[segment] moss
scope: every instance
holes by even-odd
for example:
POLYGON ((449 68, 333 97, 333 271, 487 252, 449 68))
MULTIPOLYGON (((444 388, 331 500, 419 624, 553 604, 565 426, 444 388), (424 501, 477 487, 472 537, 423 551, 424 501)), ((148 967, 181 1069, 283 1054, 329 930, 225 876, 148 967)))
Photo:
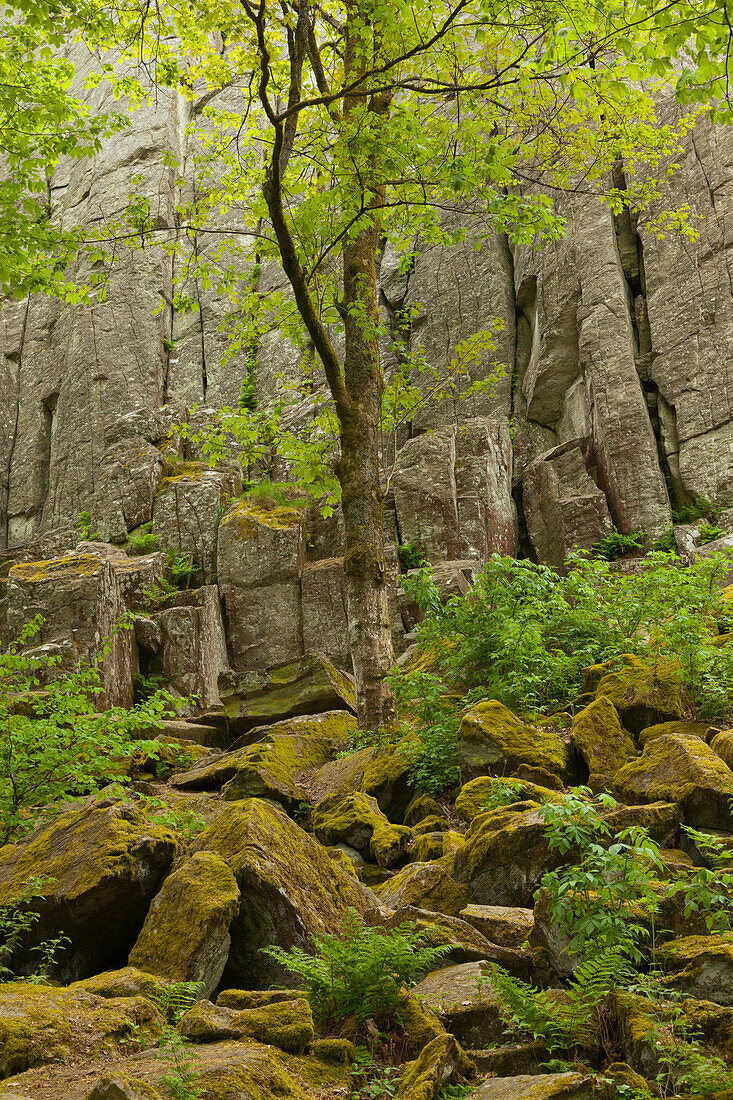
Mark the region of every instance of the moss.
POLYGON ((607 696, 601 695, 574 717, 570 732, 570 741, 584 759, 590 771, 612 776, 626 761, 636 755, 636 747, 632 737, 622 727, 615 707, 607 696))
POLYGON ((435 799, 425 794, 419 794, 410 803, 404 815, 404 824, 414 827, 426 819, 435 818, 439 818, 443 816, 441 808, 435 799))
POLYGON ((325 844, 345 843, 363 853, 368 853, 375 830, 389 828, 390 822, 380 810, 376 800, 360 792, 354 792, 345 796, 329 795, 316 805, 312 814, 312 827, 317 838, 325 844))
POLYGON ((108 1100, 112 1098, 124 1096, 132 1100, 162 1100, 161 1094, 147 1082, 123 1072, 117 1071, 110 1074, 103 1074, 85 1100, 108 1100))
POLYGON ((398 1083, 397 1096, 402 1100, 433 1100, 444 1086, 454 1079, 463 1080, 472 1075, 474 1068, 452 1036, 443 1033, 430 1041, 423 1049, 417 1058, 403 1067, 398 1083))
POLYGON ((516 907, 473 905, 464 908, 458 915, 473 926, 492 943, 511 948, 519 948, 528 940, 534 925, 534 910, 516 907))
POLYGON ((681 694, 682 672, 678 659, 671 659, 652 666, 646 664, 633 654, 622 657, 623 667, 602 677, 597 688, 597 697, 606 696, 614 705, 626 727, 633 733, 638 733, 643 729, 653 724, 683 718, 681 694))
POLYGON ((375 891, 383 903, 394 909, 410 905, 455 917, 468 901, 468 892, 466 886, 455 881, 450 872, 450 859, 423 863, 410 863, 375 891))
POLYGON ((614 1062, 607 1066, 601 1074, 602 1082, 599 1094, 604 1100, 620 1100, 624 1097, 630 1096, 635 1100, 652 1100, 653 1095, 647 1081, 629 1065, 624 1062, 614 1062))
POLYGON ((355 1050, 354 1044, 347 1039, 339 1038, 327 1038, 314 1041, 312 1045, 312 1050, 315 1057, 327 1061, 350 1066, 354 1060, 355 1050))
MULTIPOLYGON (((210 980, 210 967, 217 968, 216 959, 217 948, 226 952, 226 939, 230 925, 239 908, 240 894, 236 879, 221 857, 211 852, 199 852, 166 878, 149 911, 142 930, 129 956, 131 965, 159 974, 171 980, 205 982, 210 980)), ((221 964, 212 981, 217 982, 221 972, 221 964)))
POLYGON ((439 859, 443 856, 444 835, 441 831, 431 833, 425 833, 415 838, 408 847, 408 854, 410 861, 423 863, 439 859))
MULTIPOLYGON (((496 779, 491 776, 480 776, 463 784, 456 798, 455 806, 458 816, 465 822, 469 823, 482 814, 487 812, 486 804, 495 792, 496 786, 496 779)), ((516 781, 516 788, 514 804, 519 804, 527 800, 539 803, 557 798, 558 792, 526 782, 516 781)))
POLYGON ((622 797, 629 802, 672 802, 682 805, 686 820, 696 827, 727 828, 730 822, 729 800, 733 794, 733 773, 707 744, 699 738, 667 733, 646 743, 641 757, 626 764, 616 773, 615 782, 622 797))
POLYGON ((642 730, 639 735, 639 742, 643 747, 648 742, 658 737, 670 734, 678 734, 686 736, 697 737, 706 741, 710 726, 706 723, 687 721, 668 721, 649 726, 642 730))
POLYGON ((465 835, 454 830, 451 830, 443 835, 443 857, 452 857, 465 846, 465 835))
POLYGON ((425 818, 412 827, 413 835, 416 837, 425 834, 440 832, 441 833, 448 830, 448 823, 442 815, 425 818))
POLYGON ((150 1041, 159 1035, 164 1025, 163 1019, 150 1001, 140 996, 121 998, 98 998, 78 989, 73 990, 14 983, 0 989, 0 1076, 7 1077, 50 1062, 116 1052, 124 1043, 133 1039, 150 1041))
POLYGON ((239 1010, 258 1008, 268 1005, 290 1000, 298 1000, 302 998, 302 992, 298 990, 232 990, 223 990, 217 998, 216 1005, 239 1010))
POLYGON ((256 538, 259 527, 265 527, 275 530, 286 530, 295 528, 302 522, 302 511, 295 507, 275 506, 269 507, 261 502, 247 499, 237 501, 232 508, 221 520, 220 527, 235 529, 239 539, 246 540, 256 538))
POLYGON ((370 840, 369 849, 379 866, 389 869, 395 867, 404 860, 409 842, 412 838, 412 830, 405 826, 392 824, 381 824, 376 826, 370 840))
POLYGON ((567 765, 567 749, 556 731, 532 728, 521 722, 512 712, 494 699, 477 704, 464 716, 457 734, 459 763, 463 782, 481 775, 504 775, 522 765, 541 767, 555 774, 563 774, 567 765))
POLYGON ((341 848, 335 847, 328 850, 329 857, 345 871, 353 877, 359 879, 359 874, 357 866, 353 858, 341 848))
POLYGON ((435 1012, 421 1002, 415 994, 408 990, 404 990, 401 994, 397 1014, 402 1024, 407 1039, 411 1047, 417 1050, 421 1049, 434 1039, 445 1034, 445 1029, 435 1012))
POLYGON ((112 998, 142 996, 154 1002, 167 986, 167 982, 156 975, 137 968, 131 964, 126 967, 113 971, 109 971, 71 984, 68 988, 73 991, 79 990, 101 997, 112 998))
POLYGON ((96 555, 88 554, 67 554, 54 559, 24 563, 18 563, 10 568, 9 577, 22 582, 35 584, 46 581, 60 582, 69 579, 92 576, 104 568, 105 562, 96 555))
POLYGON ((728 768, 733 768, 733 730, 727 730, 718 733, 714 736, 710 744, 711 749, 721 758, 728 768))
POLYGON ((295 999, 267 1004, 257 1008, 235 1010, 213 1005, 207 1001, 199 1001, 181 1017, 178 1027, 182 1035, 196 1043, 216 1042, 225 1039, 252 1039, 294 1053, 302 1052, 315 1037, 310 1003, 304 998, 295 999))
POLYGON ((383 813, 392 821, 401 821, 412 799, 414 791, 411 781, 411 767, 409 755, 400 752, 400 745, 381 748, 367 764, 362 778, 361 791, 375 799, 383 813))
POLYGON ((218 1066, 202 1074, 197 1083, 201 1089, 204 1100, 230 1100, 234 1097, 245 1096, 252 1100, 309 1100, 308 1094, 288 1069, 286 1060, 276 1051, 253 1045, 248 1053, 246 1064, 218 1066))

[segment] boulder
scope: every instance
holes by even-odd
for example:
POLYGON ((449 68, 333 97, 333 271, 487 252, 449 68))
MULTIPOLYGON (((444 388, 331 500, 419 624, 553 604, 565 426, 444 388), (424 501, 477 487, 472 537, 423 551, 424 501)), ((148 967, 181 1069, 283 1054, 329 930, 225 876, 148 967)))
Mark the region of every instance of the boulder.
POLYGON ((104 802, 67 812, 15 844, 0 850, 0 905, 8 905, 23 892, 26 883, 41 873, 52 881, 38 892, 44 896, 28 900, 26 908, 39 914, 39 920, 34 924, 13 960, 13 968, 20 974, 32 973, 37 962, 32 949, 43 941, 63 935, 71 941, 58 955, 51 973, 63 982, 79 979, 123 964, 143 925, 151 901, 170 867, 177 848, 176 837, 167 829, 151 823, 140 810, 127 803, 104 802))
MULTIPOLYGON (((496 791, 496 779, 491 776, 479 776, 464 784, 457 795, 455 804, 456 812, 462 821, 469 823, 488 810, 488 803, 496 791)), ((517 804, 530 800, 540 803, 557 798, 559 792, 522 780, 509 780, 513 787, 506 786, 515 797, 513 802, 517 804)))
POLYGON ((313 1018, 308 1000, 303 997, 268 1004, 255 1008, 237 1010, 213 1004, 205 1000, 199 1001, 180 1018, 178 1031, 186 1038, 196 1043, 207 1043, 230 1039, 251 1039, 294 1053, 301 1053, 314 1037, 313 1018))
POLYGON ((228 805, 208 830, 196 840, 195 851, 215 852, 230 866, 245 901, 230 929, 232 944, 222 983, 227 986, 265 988, 271 983, 290 985, 293 979, 273 960, 259 950, 270 944, 306 947, 317 932, 337 932, 349 909, 361 912, 374 901, 374 896, 330 859, 325 849, 272 803, 257 799, 250 799, 228 805))
POLYGON ((726 730, 718 733, 714 736, 710 743, 711 748, 723 761, 729 769, 733 768, 733 730, 726 730))
POLYGON ((628 762, 616 773, 615 784, 624 801, 635 803, 662 801, 680 804, 686 822, 696 828, 729 828, 731 820, 730 800, 733 796, 733 773, 708 744, 698 738, 676 734, 666 734, 647 742, 640 758, 628 762))
POLYGON ((102 998, 83 991, 36 985, 19 982, 0 986, 0 1077, 9 1077, 31 1068, 59 1061, 79 1060, 86 1056, 113 1055, 123 1049, 124 1043, 134 1039, 153 1041, 164 1028, 164 1020, 152 1003, 144 997, 102 998))
POLYGON ((265 668, 296 660, 304 651, 300 577, 304 556, 302 509, 294 507, 268 506, 253 498, 236 501, 223 517, 219 526, 217 549, 217 574, 229 628, 230 650, 234 667, 241 670, 265 668))
POLYGON ((308 787, 313 801, 317 803, 330 794, 344 796, 360 789, 366 767, 377 751, 375 747, 369 746, 328 762, 308 773, 308 787))
POLYGON ((478 776, 490 774, 501 775, 510 773, 522 764, 544 768, 555 774, 562 774, 567 768, 567 749, 556 732, 532 728, 519 721, 512 712, 494 699, 477 704, 464 716, 457 734, 458 756, 463 783, 478 776))
POLYGON ((625 728, 636 735, 646 727, 683 718, 683 710, 680 692, 681 686, 681 669, 677 661, 658 662, 654 667, 647 665, 634 655, 625 655, 621 670, 604 674, 598 683, 596 695, 607 697, 617 710, 625 728))
POLYGON ((596 699, 575 716, 570 731, 570 739, 572 744, 584 759, 590 772, 613 776, 626 761, 636 756, 636 746, 633 739, 621 725, 616 709, 608 697, 600 694, 596 699))
POLYGON ((302 990, 284 989, 277 990, 224 990, 216 997, 216 1005, 237 1010, 261 1008, 267 1005, 279 1003, 285 1001, 300 1000, 303 995, 302 990))
POLYGON ((104 972, 74 983, 69 988, 73 990, 80 990, 100 997, 123 998, 142 996, 156 1003, 163 1000, 169 983, 160 977, 128 965, 117 970, 104 972))
POLYGON ((216 988, 223 972, 229 952, 230 942, 229 928, 239 909, 240 897, 237 883, 230 869, 219 856, 210 852, 199 852, 166 878, 160 891, 153 900, 141 932, 130 954, 129 964, 171 980, 199 983, 199 996, 206 997, 216 988))
POLYGON ((415 795, 415 785, 412 779, 412 765, 409 753, 400 751, 400 744, 378 749, 366 764, 361 785, 361 790, 376 800, 382 813, 392 822, 401 822, 409 805, 415 795))
POLYGON ((462 1045, 478 1049, 485 1048, 501 1041, 504 1034, 505 1026, 501 1011, 501 1003, 482 967, 482 963, 471 962, 434 971, 412 990, 422 1003, 438 1012, 446 1029, 454 1035, 462 1045))
POLYGON ((466 835, 466 843, 455 855, 453 873, 457 881, 468 884, 470 901, 478 904, 528 907, 532 904, 534 892, 545 872, 558 866, 561 861, 559 854, 550 850, 544 834, 545 826, 539 814, 537 804, 530 803, 521 804, 516 811, 499 810, 479 816, 471 825, 466 835))
POLYGON ((149 1084, 131 1076, 125 1073, 115 1072, 111 1074, 104 1074, 87 1095, 85 1100, 162 1100, 160 1093, 149 1084))
POLYGON ((671 721, 656 724, 643 729, 638 736, 639 743, 643 748, 648 741, 667 734, 679 734, 685 736, 697 737, 707 742, 710 731, 710 723, 689 721, 671 721))
POLYGON ((459 913, 460 917, 474 927, 491 942, 510 948, 519 948, 529 939, 534 925, 534 913, 532 909, 526 908, 469 904, 459 913))
POLYGON ((733 1006, 733 942, 718 936, 708 935, 682 937, 662 945, 657 952, 657 961, 662 970, 668 975, 666 983, 669 987, 686 996, 708 1001, 724 1006, 733 1006))
POLYGON ((397 1097, 401 1100, 433 1100, 457 1074, 461 1080, 471 1075, 472 1066, 453 1037, 445 1033, 436 1037, 424 1047, 417 1059, 406 1064, 401 1070, 397 1087, 397 1097))
POLYGON ((207 712, 199 718, 207 723, 220 726, 235 734, 242 734, 256 727, 301 715, 317 714, 332 710, 346 710, 356 713, 353 679, 349 676, 337 670, 324 658, 317 655, 310 655, 286 665, 259 672, 238 673, 230 671, 220 676, 219 688, 222 705, 207 712))
POLYGON ((305 652, 317 652, 323 654, 335 667, 349 672, 353 671, 349 642, 347 607, 346 580, 343 557, 333 557, 305 563, 301 569, 300 580, 303 648, 305 652))
POLYGON ((108 446, 101 457, 93 504, 90 509, 94 516, 96 526, 104 538, 123 543, 129 531, 151 520, 155 495, 163 473, 164 459, 160 449, 140 436, 120 439, 108 446))
POLYGON ((593 1078, 579 1073, 571 1072, 549 1074, 527 1075, 503 1078, 487 1078, 471 1095, 473 1100, 592 1100, 594 1093, 593 1078))
POLYGON ((224 787, 224 798, 230 801, 250 797, 272 798, 290 809, 307 800, 307 793, 298 781, 304 771, 325 761, 335 752, 348 745, 349 737, 356 732, 356 719, 345 711, 333 711, 326 714, 294 718, 263 728, 264 738, 246 747, 221 754, 213 760, 205 760, 197 767, 173 777, 172 784, 182 790, 215 790, 224 787))
POLYGON ((364 855, 370 853, 382 867, 395 867, 405 856, 407 845, 412 835, 410 828, 391 824, 379 808, 375 800, 357 791, 344 797, 329 795, 314 807, 312 815, 312 827, 317 838, 324 844, 331 845, 344 842, 364 855))
POLYGON ((396 928, 407 922, 425 934, 425 942, 430 946, 443 946, 447 951, 434 964, 434 969, 444 968, 450 964, 456 965, 487 961, 497 963, 516 976, 527 979, 532 961, 529 953, 505 948, 490 942, 474 928, 462 919, 413 906, 404 906, 394 910, 379 907, 366 910, 364 915, 365 923, 372 925, 378 925, 389 929, 396 928))
POLYGON ((451 876, 449 868, 442 862, 411 862, 375 891, 383 904, 396 909, 405 906, 413 905, 423 909, 439 912, 451 916, 457 916, 465 904, 468 891, 466 885, 457 883, 451 876))

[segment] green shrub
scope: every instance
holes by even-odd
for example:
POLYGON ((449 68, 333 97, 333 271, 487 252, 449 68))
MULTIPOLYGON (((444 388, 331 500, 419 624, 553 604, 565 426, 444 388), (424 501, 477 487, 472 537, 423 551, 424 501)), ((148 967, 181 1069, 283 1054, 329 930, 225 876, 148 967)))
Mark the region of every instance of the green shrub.
POLYGON ((642 550, 644 546, 644 537, 643 532, 633 531, 627 534, 622 533, 614 526, 613 530, 593 546, 593 553, 606 560, 613 561, 632 553, 642 550))
MULTIPOLYGON (((47 876, 36 875, 23 884, 12 905, 0 906, 0 982, 14 981, 16 977, 12 969, 12 962, 18 948, 22 946, 27 934, 41 917, 38 912, 29 907, 30 903, 44 900, 44 891, 55 881, 47 876)), ((22 980, 36 984, 43 984, 48 981, 48 975, 57 954, 69 941, 67 936, 61 935, 53 939, 42 942, 31 950, 39 956, 38 968, 29 976, 24 976, 22 980)))
POLYGON ((714 523, 704 523, 699 525, 698 529, 700 534, 700 543, 705 544, 713 542, 724 537, 726 533, 714 523))
POLYGON ((411 542, 400 545, 397 549, 400 565, 403 572, 407 572, 411 570, 419 568, 427 564, 423 551, 416 542, 411 542))
MULTIPOLYGON (((37 618, 25 628, 17 642, 0 651, 0 841, 6 842, 31 829, 42 812, 51 812, 56 803, 126 778, 129 764, 135 751, 157 756, 161 745, 149 736, 151 731, 162 726, 161 719, 174 699, 160 690, 132 709, 114 707, 99 713, 99 702, 102 686, 99 666, 112 645, 108 640, 93 663, 62 669, 58 658, 43 651, 23 651, 41 628, 42 620, 37 618)), ((131 628, 128 623, 119 625, 119 629, 131 628)))
POLYGON ((350 910, 337 935, 321 934, 314 937, 311 955, 298 948, 287 950, 277 946, 267 946, 263 951, 305 982, 314 1012, 320 1019, 337 1023, 350 1016, 361 1026, 370 1017, 381 1030, 394 1023, 402 986, 414 984, 431 966, 450 949, 446 946, 426 946, 429 930, 417 930, 407 923, 393 930, 367 926, 357 912, 350 910))
POLYGON ((88 511, 83 511, 77 514, 77 524, 80 529, 82 540, 87 541, 99 541, 101 537, 98 531, 94 530, 92 516, 88 511))
POLYGON ((151 553, 160 549, 161 541, 161 536, 152 530, 152 521, 151 521, 137 528, 135 532, 129 535, 127 545, 127 553, 132 556, 141 555, 151 553))
POLYGON ((199 571, 191 556, 187 554, 177 554, 169 549, 166 556, 165 571, 175 589, 188 588, 191 580, 199 571))

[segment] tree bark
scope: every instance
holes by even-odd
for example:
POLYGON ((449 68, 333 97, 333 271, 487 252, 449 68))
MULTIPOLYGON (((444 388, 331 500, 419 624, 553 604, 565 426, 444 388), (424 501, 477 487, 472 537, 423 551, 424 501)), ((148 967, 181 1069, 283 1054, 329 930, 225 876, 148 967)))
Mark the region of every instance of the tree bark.
MULTIPOLYGON (((393 723, 395 716, 394 700, 384 678, 394 661, 386 579, 384 518, 379 459, 379 429, 384 381, 381 369, 378 339, 379 314, 375 264, 381 235, 381 224, 376 216, 353 237, 346 236, 342 248, 344 294, 342 312, 345 333, 344 378, 349 410, 340 420, 341 455, 335 469, 341 485, 346 544, 345 557, 350 647, 355 668, 359 727, 376 730, 393 723)), ((376 164, 363 163, 361 124, 365 124, 378 149, 378 137, 389 109, 390 97, 384 94, 369 99, 345 96, 343 114, 347 143, 353 144, 352 164, 361 166, 363 174, 355 173, 354 189, 365 212, 383 207, 385 195, 376 164)), ((346 15, 345 84, 358 77, 374 59, 365 50, 363 32, 366 20, 359 0, 352 0, 346 15)))

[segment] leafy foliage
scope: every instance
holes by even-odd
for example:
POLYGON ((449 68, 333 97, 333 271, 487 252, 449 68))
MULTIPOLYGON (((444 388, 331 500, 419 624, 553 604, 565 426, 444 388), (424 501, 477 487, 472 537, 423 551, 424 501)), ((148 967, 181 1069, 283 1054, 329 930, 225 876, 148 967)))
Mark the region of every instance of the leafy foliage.
POLYGON ((55 804, 72 796, 86 794, 109 783, 125 780, 132 755, 138 750, 155 757, 161 746, 148 736, 158 726, 172 698, 160 691, 130 710, 118 707, 99 712, 99 702, 102 686, 99 666, 114 642, 109 640, 99 653, 96 663, 63 668, 59 656, 51 655, 41 647, 34 650, 26 648, 42 626, 38 618, 26 627, 18 641, 0 653, 0 837, 5 842, 29 830, 42 812, 51 812, 55 804))
POLYGON ((644 545, 644 537, 643 532, 636 531, 625 534, 621 532, 614 526, 613 530, 602 538, 593 548, 593 552, 606 560, 611 561, 642 550, 644 545))
POLYGON ((95 530, 92 517, 89 511, 81 511, 77 516, 77 523, 80 529, 82 539, 86 541, 98 541, 100 538, 99 532, 95 530))
MULTIPOLYGON (((12 969, 12 963, 17 951, 22 945, 28 932, 39 921, 39 913, 28 906, 33 902, 43 901, 44 896, 43 891, 53 884, 53 880, 47 876, 37 875, 26 881, 21 888, 12 905, 0 906, 0 982, 13 981, 16 977, 12 969)), ((29 976, 24 976, 22 980, 28 982, 42 984, 48 980, 48 974, 55 960, 55 956, 69 940, 64 934, 41 943, 31 950, 40 956, 38 968, 29 976)))
POLYGON ((141 555, 150 553, 159 549, 161 544, 161 536, 153 531, 153 525, 151 520, 137 528, 135 532, 131 533, 128 539, 127 548, 128 554, 133 555, 141 555))
POLYGON ((321 934, 314 937, 312 955, 298 948, 287 950, 275 945, 261 949, 306 983, 314 1011, 322 1019, 338 1022, 351 1015, 361 1026, 370 1017, 381 1028, 393 1021, 398 1008, 401 986, 412 984, 449 949, 445 946, 428 946, 425 942, 430 932, 404 924, 393 930, 368 926, 353 909, 344 921, 338 935, 321 934))

